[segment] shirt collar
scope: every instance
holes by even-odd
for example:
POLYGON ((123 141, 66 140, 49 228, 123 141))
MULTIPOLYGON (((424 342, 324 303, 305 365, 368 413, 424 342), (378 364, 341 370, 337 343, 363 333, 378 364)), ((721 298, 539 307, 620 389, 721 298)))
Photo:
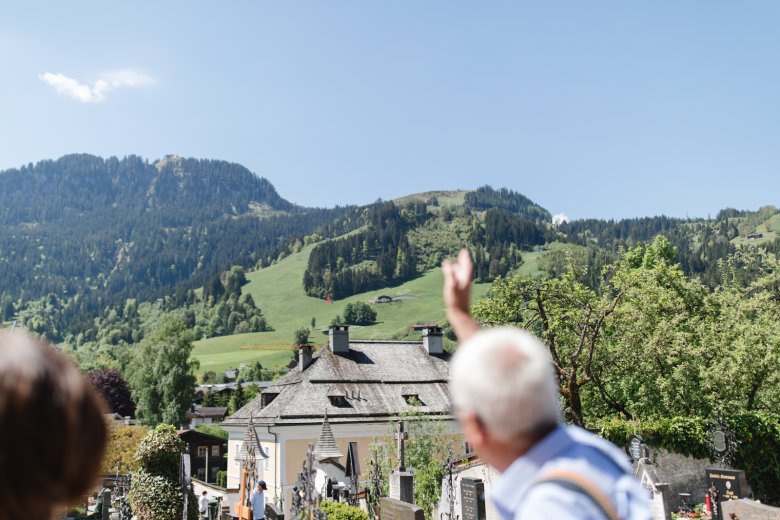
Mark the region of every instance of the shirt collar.
POLYGON ((521 500, 527 489, 535 480, 542 465, 570 446, 574 442, 566 428, 558 426, 551 432, 536 444, 525 454, 514 461, 501 476, 496 484, 488 494, 503 518, 512 518, 514 512, 519 506, 521 500))

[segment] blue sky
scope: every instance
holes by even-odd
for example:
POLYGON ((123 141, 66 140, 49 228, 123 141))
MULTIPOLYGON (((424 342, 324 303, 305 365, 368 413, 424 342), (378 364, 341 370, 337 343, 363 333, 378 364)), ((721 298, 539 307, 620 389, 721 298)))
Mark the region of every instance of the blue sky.
POLYGON ((238 162, 272 181, 283 196, 300 204, 324 206, 368 202, 424 190, 466 188, 489 184, 516 189, 556 213, 577 217, 626 217, 658 214, 704 216, 726 206, 749 208, 780 203, 780 2, 770 1, 488 1, 230 1, 38 2, 34 0, 2 6, 0 25, 0 169, 76 152, 121 156, 135 154, 154 160, 168 153, 238 162))

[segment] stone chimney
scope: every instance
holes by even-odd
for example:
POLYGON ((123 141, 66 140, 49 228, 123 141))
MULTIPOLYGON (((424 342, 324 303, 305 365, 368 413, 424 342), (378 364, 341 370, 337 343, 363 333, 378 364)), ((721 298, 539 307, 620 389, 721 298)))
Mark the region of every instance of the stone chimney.
POLYGON ((349 335, 348 331, 349 327, 344 325, 334 325, 329 328, 329 347, 334 354, 345 354, 349 352, 349 335))
POLYGON ((427 351, 431 355, 436 355, 443 354, 443 333, 441 327, 432 327, 423 329, 423 344, 427 351))
POLYGON ((313 350, 312 346, 308 345, 303 345, 299 347, 299 359, 298 364, 302 372, 311 364, 313 356, 313 350))

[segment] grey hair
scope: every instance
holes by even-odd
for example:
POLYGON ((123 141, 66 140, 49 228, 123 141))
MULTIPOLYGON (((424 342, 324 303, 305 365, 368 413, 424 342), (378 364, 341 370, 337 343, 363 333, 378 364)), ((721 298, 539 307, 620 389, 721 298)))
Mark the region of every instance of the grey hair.
POLYGON ((537 338, 525 331, 514 327, 500 327, 480 331, 458 347, 450 368, 450 391, 454 405, 457 409, 473 411, 492 435, 501 440, 510 442, 524 436, 533 434, 541 428, 561 422, 561 414, 558 387, 546 349, 537 338))

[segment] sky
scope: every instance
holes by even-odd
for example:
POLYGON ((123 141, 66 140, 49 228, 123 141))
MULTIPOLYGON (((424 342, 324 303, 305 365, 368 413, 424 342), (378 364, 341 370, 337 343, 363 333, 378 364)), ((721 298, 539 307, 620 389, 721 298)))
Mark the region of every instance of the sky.
POLYGON ((601 1, 535 1, 385 0, 275 1, 265 0, 100 2, 75 0, 65 2, 28 0, 0 8, 0 170, 76 152, 110 156, 139 155, 153 161, 167 154, 234 161, 271 181, 286 199, 309 206, 363 203, 429 190, 475 188, 485 184, 517 190, 551 211, 573 218, 619 218, 655 215, 705 217, 725 207, 753 209, 780 201, 780 2, 774 0, 743 2, 711 0, 601 1))

